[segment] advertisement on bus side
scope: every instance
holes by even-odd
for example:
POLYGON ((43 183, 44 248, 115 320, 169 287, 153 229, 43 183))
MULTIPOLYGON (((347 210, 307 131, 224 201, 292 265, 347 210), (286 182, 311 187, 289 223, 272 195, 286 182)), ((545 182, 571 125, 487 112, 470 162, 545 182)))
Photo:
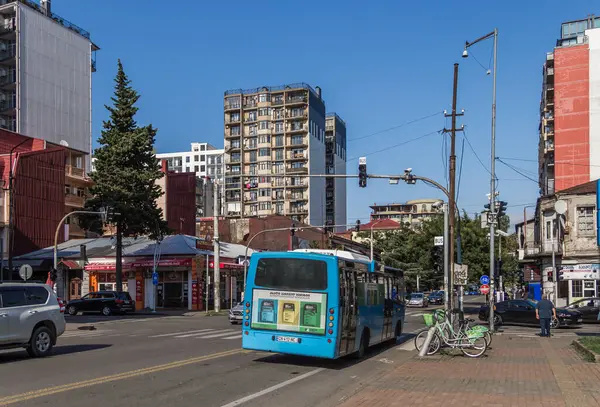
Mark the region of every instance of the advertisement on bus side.
POLYGON ((322 293, 253 289, 253 301, 251 327, 257 329, 276 330, 317 334, 325 334, 326 326, 327 295, 322 293))

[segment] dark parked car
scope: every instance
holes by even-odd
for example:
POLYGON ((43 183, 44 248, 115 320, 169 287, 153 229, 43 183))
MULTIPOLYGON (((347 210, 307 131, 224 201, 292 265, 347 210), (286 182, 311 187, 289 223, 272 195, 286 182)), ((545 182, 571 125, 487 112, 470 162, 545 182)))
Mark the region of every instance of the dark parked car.
POLYGON ((104 291, 100 291, 98 292, 92 292, 84 296, 80 299, 73 300, 68 303, 66 308, 69 315, 75 315, 80 312, 83 313, 100 313, 106 316, 116 313, 124 314, 127 312, 135 312, 135 304, 128 292, 104 291))
POLYGON ((583 315, 583 322, 589 322, 598 323, 598 314, 600 311, 600 298, 596 297, 590 297, 575 302, 565 307, 569 310, 575 310, 579 312, 583 315))
MULTIPOLYGON (((511 324, 540 325, 536 317, 535 309, 537 301, 529 299, 527 300, 509 300, 496 303, 495 308, 494 317, 496 326, 504 323, 511 324)), ((563 308, 557 308, 556 311, 558 321, 553 321, 553 327, 574 326, 582 324, 582 314, 576 310, 563 308)), ((489 307, 485 305, 480 308, 479 317, 480 321, 487 321, 489 317, 489 307)))
POLYGON ((429 303, 433 305, 440 305, 444 303, 444 291, 436 291, 429 295, 428 300, 429 298, 429 303))

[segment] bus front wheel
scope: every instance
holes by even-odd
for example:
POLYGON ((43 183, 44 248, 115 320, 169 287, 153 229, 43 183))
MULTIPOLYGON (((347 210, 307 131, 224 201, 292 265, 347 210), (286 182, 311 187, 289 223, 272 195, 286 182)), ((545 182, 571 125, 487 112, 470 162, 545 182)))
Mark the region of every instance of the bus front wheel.
POLYGON ((358 350, 355 354, 355 359, 359 359, 363 358, 369 345, 369 332, 366 330, 364 330, 361 336, 361 339, 360 344, 358 350))

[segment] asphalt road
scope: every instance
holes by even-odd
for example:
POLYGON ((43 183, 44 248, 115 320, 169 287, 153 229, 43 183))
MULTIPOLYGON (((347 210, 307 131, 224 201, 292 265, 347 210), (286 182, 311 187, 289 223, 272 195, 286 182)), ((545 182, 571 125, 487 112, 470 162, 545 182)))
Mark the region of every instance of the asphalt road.
MULTIPOLYGON (((246 351, 241 349, 241 327, 230 325, 225 317, 150 317, 106 318, 95 324, 96 330, 70 330, 60 337, 54 356, 43 359, 30 359, 23 350, 0 352, 0 406, 55 406, 69 407, 84 404, 89 407, 115 405, 139 406, 172 405, 180 407, 199 406, 233 407, 238 405, 259 406, 332 406, 359 389, 363 383, 373 380, 390 364, 413 357, 414 351, 411 333, 423 328, 422 314, 433 309, 408 309, 404 333, 395 344, 373 348, 366 359, 357 362, 351 358, 332 361, 246 351)), ((466 309, 476 310, 479 296, 467 299, 466 309)))

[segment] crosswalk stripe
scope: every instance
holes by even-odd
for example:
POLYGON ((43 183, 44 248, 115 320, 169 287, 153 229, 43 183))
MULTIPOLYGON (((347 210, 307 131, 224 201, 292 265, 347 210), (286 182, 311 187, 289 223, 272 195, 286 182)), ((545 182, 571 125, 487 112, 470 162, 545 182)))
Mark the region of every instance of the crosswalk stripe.
POLYGON ((59 336, 65 338, 72 337, 81 337, 98 336, 103 335, 111 331, 90 331, 80 332, 74 331, 76 332, 65 332, 63 335, 59 336))
POLYGON ((184 335, 174 336, 176 338, 182 338, 195 337, 199 335, 210 334, 217 332, 220 332, 213 329, 207 329, 202 332, 192 333, 184 335))
POLYGON ((230 332, 224 332, 216 334, 212 333, 209 335, 195 336, 194 339, 205 339, 221 337, 229 335, 231 335, 231 330, 227 330, 230 332))
POLYGON ((237 335, 229 337, 221 338, 227 340, 241 339, 243 335, 242 334, 238 334, 240 335, 237 335))
POLYGON ((171 336, 180 335, 186 334, 203 332, 208 331, 212 331, 215 329, 202 329, 200 330, 187 331, 181 332, 177 332, 164 334, 149 336, 149 338, 154 338, 171 336))

